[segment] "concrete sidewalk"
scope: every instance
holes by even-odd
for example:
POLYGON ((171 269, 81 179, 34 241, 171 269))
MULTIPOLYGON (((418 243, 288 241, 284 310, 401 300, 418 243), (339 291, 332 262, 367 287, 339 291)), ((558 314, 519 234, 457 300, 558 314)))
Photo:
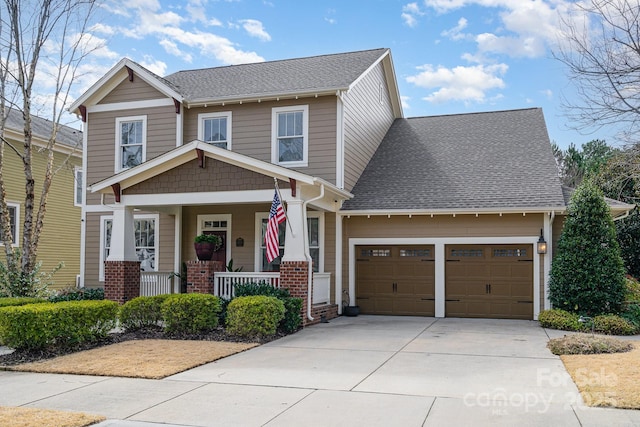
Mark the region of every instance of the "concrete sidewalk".
POLYGON ((546 349, 549 334, 534 321, 368 316, 353 318, 342 317, 248 351, 160 380, 147 380, 85 376, 0 372, 0 405, 39 407, 101 414, 110 419, 98 426, 144 427, 241 425, 246 426, 331 426, 335 425, 404 426, 474 425, 479 426, 640 426, 640 411, 586 408, 560 360, 546 349))

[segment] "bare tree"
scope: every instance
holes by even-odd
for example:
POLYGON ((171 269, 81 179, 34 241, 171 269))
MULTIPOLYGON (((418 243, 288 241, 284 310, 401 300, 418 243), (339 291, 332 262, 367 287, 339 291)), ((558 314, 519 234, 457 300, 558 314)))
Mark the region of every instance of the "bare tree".
POLYGON ((563 30, 554 57, 566 65, 569 78, 573 81, 578 94, 578 101, 564 100, 570 118, 578 123, 577 128, 582 129, 613 125, 620 129, 621 133, 618 137, 625 142, 637 143, 640 123, 640 2, 636 0, 588 0, 584 2, 575 2, 573 12, 562 17, 563 30))
POLYGON ((78 73, 80 64, 89 52, 87 48, 87 29, 96 6, 95 0, 3 0, 0 11, 0 208, 0 237, 4 244, 8 270, 13 278, 18 278, 20 287, 15 293, 27 295, 32 293, 30 281, 36 269, 38 245, 46 214, 49 191, 56 171, 54 164, 54 149, 62 117, 70 95, 71 86, 78 73), (24 210, 20 259, 11 245, 12 241, 5 185, 4 170, 8 160, 7 153, 17 157, 22 162, 25 186, 24 210), (34 178, 32 160, 33 153, 31 116, 36 107, 40 115, 50 119, 52 124, 44 152, 47 160, 42 184, 37 189, 34 178), (11 109, 22 113, 24 138, 20 147, 5 139, 6 118, 11 109), (48 99, 45 105, 34 106, 34 88, 46 80, 48 99))

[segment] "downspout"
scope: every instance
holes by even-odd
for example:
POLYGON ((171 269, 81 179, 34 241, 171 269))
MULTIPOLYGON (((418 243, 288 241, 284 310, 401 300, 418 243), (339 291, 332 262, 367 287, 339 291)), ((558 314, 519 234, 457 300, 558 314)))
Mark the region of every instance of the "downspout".
POLYGON ((303 202, 303 218, 304 242, 305 252, 304 254, 309 266, 308 271, 308 287, 307 310, 307 316, 308 320, 313 321, 314 319, 311 314, 312 302, 312 282, 313 274, 312 263, 312 259, 309 252, 308 232, 307 211, 307 205, 311 202, 318 200, 324 197, 325 188, 323 183, 321 184, 320 195, 314 198, 307 200, 303 202))

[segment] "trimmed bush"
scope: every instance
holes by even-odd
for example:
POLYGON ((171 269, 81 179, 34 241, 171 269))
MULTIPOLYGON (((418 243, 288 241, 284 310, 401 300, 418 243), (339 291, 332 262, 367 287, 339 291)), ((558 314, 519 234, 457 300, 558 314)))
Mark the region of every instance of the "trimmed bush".
POLYGON ((594 327, 594 331, 610 335, 631 335, 637 333, 637 327, 627 320, 620 316, 609 314, 607 315, 601 315, 597 316, 593 319, 594 327))
POLYGON ((578 331, 584 327, 579 321, 579 315, 575 313, 571 313, 560 309, 552 309, 541 311, 538 317, 541 326, 547 328, 571 331, 578 331))
POLYGON ((106 336, 110 330, 115 327, 117 321, 118 303, 111 301, 71 301, 69 302, 33 304, 0 308, 0 343, 16 349, 25 349, 29 350, 42 349, 50 346, 63 347, 70 347, 82 343, 97 340, 106 336))
POLYGON ((302 321, 301 317, 301 313, 303 301, 301 298, 291 297, 279 299, 283 302, 285 309, 285 313, 283 318, 278 327, 288 334, 294 332, 300 328, 302 321))
POLYGON ((218 297, 208 294, 190 293, 192 294, 174 294, 167 296, 161 306, 161 312, 165 325, 166 332, 177 334, 195 334, 212 330, 218 326, 218 317, 221 311, 221 303, 218 297))
POLYGON ((234 290, 236 297, 261 295, 275 297, 282 301, 285 307, 285 314, 283 319, 277 327, 287 333, 293 332, 300 328, 302 322, 301 313, 303 300, 300 298, 291 297, 288 289, 284 288, 276 288, 266 283, 262 282, 260 283, 250 283, 237 285, 234 290))
POLYGON ((549 298, 554 307, 577 313, 585 313, 590 316, 620 312, 626 291, 624 266, 616 236, 616 232, 609 208, 600 190, 588 181, 584 181, 575 191, 569 203, 566 220, 550 272, 549 291, 549 298))
POLYGON ((625 302, 633 302, 640 303, 640 281, 639 281, 629 276, 625 280, 626 285, 625 302))
POLYGON ((72 287, 65 289, 61 290, 47 299, 51 302, 74 301, 89 300, 104 300, 104 288, 78 288, 72 287))
POLYGON ((143 296, 137 297, 127 302, 120 307, 119 318, 121 327, 127 331, 131 331, 148 328, 159 327, 163 319, 162 314, 161 307, 163 303, 171 294, 165 294, 154 296, 143 296))
POLYGON ((284 318, 285 310, 284 303, 280 300, 274 297, 264 296, 259 295, 257 296, 249 296, 237 297, 230 302, 227 309, 227 332, 245 337, 258 337, 258 338, 275 335, 279 323, 284 318))
POLYGON ((46 303, 48 301, 40 298, 22 297, 7 297, 5 298, 0 298, 0 307, 19 306, 30 304, 46 303))
POLYGON ((610 337, 594 336, 583 334, 574 334, 565 337, 552 339, 548 342, 547 346, 553 354, 558 355, 581 354, 590 354, 629 352, 635 347, 630 342, 618 340, 610 337))
POLYGON ((633 302, 631 303, 626 303, 621 314, 621 318, 622 317, 631 323, 640 331, 640 303, 633 302))

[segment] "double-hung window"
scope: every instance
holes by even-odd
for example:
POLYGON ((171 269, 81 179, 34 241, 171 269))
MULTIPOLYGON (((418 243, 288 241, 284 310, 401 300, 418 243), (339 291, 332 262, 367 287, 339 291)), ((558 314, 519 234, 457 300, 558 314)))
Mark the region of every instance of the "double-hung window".
MULTIPOLYGON (((136 253, 140 263, 140 271, 157 271, 157 264, 156 260, 157 254, 157 225, 158 215, 141 215, 135 217, 134 222, 135 244, 136 253)), ((101 237, 102 247, 100 263, 99 280, 104 280, 104 262, 108 257, 110 252, 111 244, 112 225, 113 221, 111 216, 103 216, 101 224, 101 237)))
MULTIPOLYGON (((268 221, 268 213, 256 213, 257 223, 256 238, 258 238, 257 245, 257 259, 259 263, 256 267, 260 271, 279 271, 281 258, 284 254, 284 250, 286 230, 286 222, 279 224, 279 256, 269 263, 266 257, 266 249, 264 237, 268 221)), ((319 212, 307 212, 307 233, 310 255, 313 261, 313 271, 318 272, 324 269, 322 252, 323 242, 323 215, 319 212)))
MULTIPOLYGON (((12 203, 7 203, 8 213, 9 211, 9 217, 10 227, 13 245, 16 246, 18 245, 18 231, 19 209, 19 205, 12 203)), ((0 233, 0 242, 2 242, 2 236, 0 233)))
POLYGON ((231 148, 231 124, 232 114, 231 110, 226 112, 204 113, 198 115, 198 139, 219 147, 230 150, 231 148))
POLYGON ((136 166, 145 161, 146 153, 146 136, 147 130, 146 128, 147 116, 135 116, 133 117, 124 117, 116 119, 116 172, 136 166))
POLYGON ((308 166, 308 105, 300 105, 298 106, 272 108, 272 163, 279 164, 285 166, 308 166))

